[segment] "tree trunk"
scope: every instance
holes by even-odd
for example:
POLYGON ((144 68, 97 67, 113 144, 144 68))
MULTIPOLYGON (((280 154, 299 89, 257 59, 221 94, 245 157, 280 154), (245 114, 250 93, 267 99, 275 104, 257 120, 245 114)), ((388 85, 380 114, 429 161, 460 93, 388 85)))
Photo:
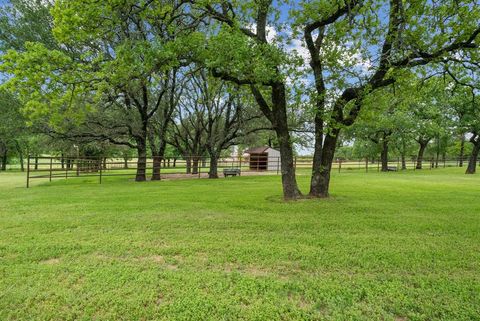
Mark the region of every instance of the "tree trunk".
POLYGON ((381 161, 381 171, 384 172, 388 172, 388 140, 384 138, 382 142, 381 161))
POLYGON ((154 155, 152 156, 153 160, 152 171, 152 175, 151 180, 154 181, 161 180, 161 174, 160 176, 161 168, 162 157, 158 155, 154 155))
POLYGON ((276 133, 280 149, 281 172, 282 180, 283 196, 285 200, 294 200, 302 195, 298 187, 296 179, 296 171, 294 161, 293 149, 289 130, 286 104, 285 87, 283 83, 276 83, 272 88, 272 112, 271 116, 272 124, 276 133))
POLYGON ((401 157, 401 169, 403 170, 407 170, 406 161, 405 153, 402 152, 401 157))
POLYGON ((7 155, 8 151, 5 145, 5 148, 3 150, 3 154, 1 156, 1 169, 2 171, 6 171, 7 167, 8 156, 7 155))
POLYGON ((465 154, 465 136, 466 135, 462 134, 461 141, 460 149, 459 162, 459 167, 463 167, 464 160, 465 154))
POLYGON ((477 141, 472 140, 473 146, 472 152, 470 156, 468 166, 466 172, 466 174, 475 174, 476 172, 476 168, 478 160, 478 156, 480 151, 480 136, 479 138, 478 136, 477 141))
POLYGON ((420 147, 418 154, 417 160, 416 169, 420 169, 419 170, 423 168, 423 159, 425 150, 428 144, 428 142, 422 141, 420 143, 419 141, 420 147))
POLYGON ((198 174, 199 168, 199 158, 196 156, 195 156, 192 161, 192 172, 191 172, 193 175, 198 174))
POLYGON ((128 169, 128 157, 124 157, 123 160, 124 158, 124 169, 128 169))
POLYGON ((192 160, 190 156, 187 156, 186 159, 186 174, 191 174, 192 168, 192 160))
POLYGON ((34 160, 34 169, 37 170, 38 170, 38 163, 39 159, 37 155, 34 160))
POLYGON ((325 198, 329 196, 329 187, 331 170, 336 146, 338 137, 340 130, 338 129, 333 129, 331 133, 327 134, 324 141, 323 146, 321 150, 315 150, 315 154, 320 153, 322 154, 314 156, 314 161, 311 180, 310 186, 310 190, 309 195, 312 197, 325 198))
POLYGON ((146 157, 147 153, 146 142, 139 139, 137 141, 137 152, 138 156, 137 161, 137 165, 136 176, 135 181, 140 182, 142 181, 146 181, 146 161, 147 161, 146 157))
POLYGON ((435 164, 435 168, 438 168, 439 164, 440 152, 440 138, 437 138, 437 146, 436 151, 435 164))
POLYGON ((209 173, 209 177, 210 179, 214 179, 218 178, 218 155, 213 152, 211 153, 210 154, 210 158, 209 173))

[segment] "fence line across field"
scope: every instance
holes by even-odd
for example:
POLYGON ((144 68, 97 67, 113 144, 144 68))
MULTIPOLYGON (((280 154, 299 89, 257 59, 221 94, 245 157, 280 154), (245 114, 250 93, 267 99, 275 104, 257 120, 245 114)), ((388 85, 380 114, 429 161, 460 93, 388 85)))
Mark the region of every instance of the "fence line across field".
MULTIPOLYGON (((138 159, 126 160, 122 158, 110 157, 65 157, 43 156, 28 156, 26 169, 27 175, 26 184, 29 188, 31 179, 47 179, 51 180, 59 178, 66 179, 76 177, 97 177, 102 184, 102 178, 112 176, 133 176, 137 175, 138 159)), ((189 157, 151 157, 146 159, 145 170, 142 174, 151 175, 155 169, 159 171, 162 178, 191 177, 206 175, 210 170, 210 158, 201 156, 193 156, 189 157)), ((221 176, 223 169, 230 168, 238 169, 239 172, 256 174, 264 172, 280 175, 281 171, 281 157, 251 156, 249 157, 224 157, 218 159, 217 168, 218 175, 221 176)), ((372 171, 380 171, 383 163, 377 159, 364 158, 355 160, 335 159, 331 169, 339 172, 345 171, 360 170, 367 172, 372 171)), ((421 167, 431 169, 441 167, 459 167, 462 162, 458 159, 432 159, 423 159, 421 167)), ((405 169, 416 170, 417 160, 413 158, 407 160, 402 164, 401 158, 389 160, 387 166, 389 171, 395 171, 405 169)), ((294 157, 294 167, 299 171, 312 169, 313 157, 294 157)), ((463 159, 464 163, 468 159, 463 159)))

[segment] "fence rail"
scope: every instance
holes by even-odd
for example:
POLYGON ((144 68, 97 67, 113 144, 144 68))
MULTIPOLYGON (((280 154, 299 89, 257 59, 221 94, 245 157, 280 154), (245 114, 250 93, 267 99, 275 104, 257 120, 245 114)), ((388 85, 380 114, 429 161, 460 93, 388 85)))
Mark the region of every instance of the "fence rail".
MULTIPOLYGON (((31 179, 65 179, 79 177, 97 177, 101 184, 104 177, 117 176, 137 176, 139 173, 147 178, 157 172, 160 178, 182 178, 207 176, 210 171, 210 159, 204 156, 148 158, 143 162, 144 166, 136 159, 126 159, 111 157, 63 157, 41 156, 28 156, 26 165, 27 179, 26 186, 29 187, 31 179)), ((250 157, 225 157, 218 159, 217 166, 218 175, 221 176, 224 168, 239 168, 241 173, 257 174, 264 173, 281 174, 281 164, 280 157, 252 156, 250 157)), ((332 170, 337 172, 358 170, 366 172, 382 170, 382 161, 370 158, 353 160, 335 159, 332 165, 332 170)), ((424 159, 421 163, 423 169, 432 169, 440 167, 458 167, 465 163, 469 160, 451 159, 424 159)), ((388 171, 407 170, 417 170, 418 162, 414 159, 409 159, 402 162, 400 158, 390 160, 384 166, 388 171)), ((313 162, 313 157, 295 157, 294 166, 299 171, 311 170, 313 162)))

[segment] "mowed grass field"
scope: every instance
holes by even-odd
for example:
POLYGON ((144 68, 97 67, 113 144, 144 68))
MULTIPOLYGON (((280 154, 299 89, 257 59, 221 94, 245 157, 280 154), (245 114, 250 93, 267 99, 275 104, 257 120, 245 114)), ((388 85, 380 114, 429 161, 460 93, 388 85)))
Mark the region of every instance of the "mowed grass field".
MULTIPOLYGON (((281 201, 280 176, 240 177, 215 180, 202 179, 136 183, 124 177, 108 178, 100 186, 95 178, 60 180, 54 182, 36 181, 31 189, 24 189, 24 174, 0 172, 0 320, 397 320, 480 320, 480 175, 465 176, 462 169, 439 169, 400 173, 368 173, 349 171, 333 175, 331 200, 307 200, 286 203, 281 201)), ((308 185, 308 175, 301 175, 298 180, 305 192, 308 185)))

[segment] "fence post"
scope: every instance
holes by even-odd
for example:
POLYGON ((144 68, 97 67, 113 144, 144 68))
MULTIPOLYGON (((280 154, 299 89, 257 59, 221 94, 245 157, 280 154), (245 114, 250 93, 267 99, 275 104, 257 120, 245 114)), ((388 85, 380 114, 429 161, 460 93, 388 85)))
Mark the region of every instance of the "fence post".
POLYGON ((30 171, 30 155, 26 156, 28 157, 27 162, 27 182, 26 187, 29 188, 30 171))
POLYGON ((70 165, 70 161, 67 157, 67 160, 65 168, 65 179, 69 178, 68 177, 68 169, 70 165))
POLYGON ((49 180, 51 183, 52 179, 52 169, 53 161, 53 157, 51 157, 50 160, 49 176, 49 180))

